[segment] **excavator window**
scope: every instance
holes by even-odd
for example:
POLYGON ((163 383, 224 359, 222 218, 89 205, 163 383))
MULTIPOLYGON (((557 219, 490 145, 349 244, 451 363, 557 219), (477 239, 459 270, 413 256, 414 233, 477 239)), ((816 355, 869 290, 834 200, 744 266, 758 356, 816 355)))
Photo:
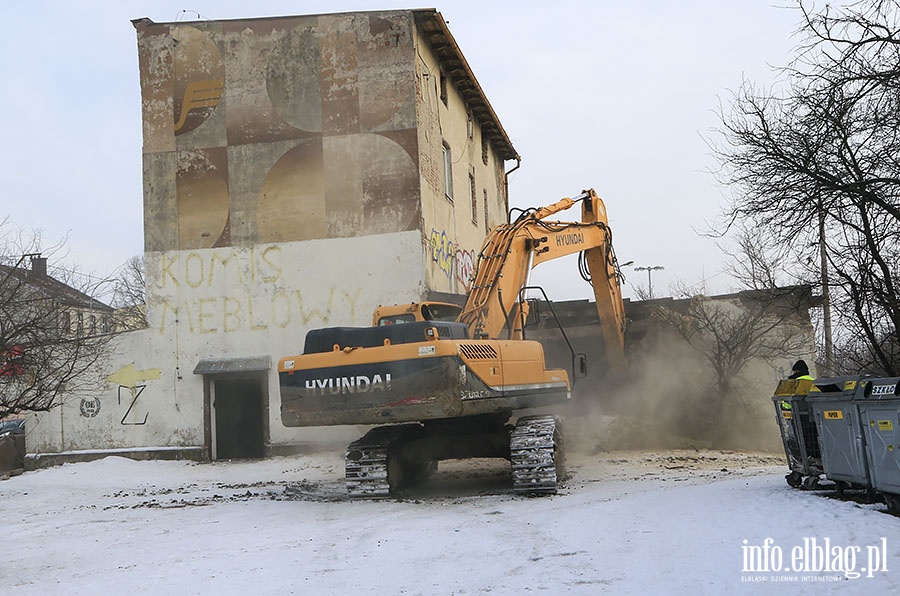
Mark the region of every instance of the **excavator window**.
POLYGON ((415 316, 412 314, 404 314, 402 315, 386 316, 379 319, 378 324, 380 326, 385 326, 404 323, 410 323, 415 322, 415 316))
POLYGON ((422 315, 425 320, 447 321, 452 322, 457 321, 462 309, 460 306, 449 304, 433 304, 427 304, 422 306, 422 315))

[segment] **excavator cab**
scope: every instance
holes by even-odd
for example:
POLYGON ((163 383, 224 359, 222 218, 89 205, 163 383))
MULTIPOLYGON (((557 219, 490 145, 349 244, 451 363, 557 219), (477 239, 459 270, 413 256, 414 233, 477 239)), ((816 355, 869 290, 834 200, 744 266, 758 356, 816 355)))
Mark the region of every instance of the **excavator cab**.
POLYGON ((373 313, 373 326, 377 327, 396 324, 426 321, 435 321, 456 322, 462 310, 462 306, 450 303, 431 301, 398 305, 379 306, 373 313))

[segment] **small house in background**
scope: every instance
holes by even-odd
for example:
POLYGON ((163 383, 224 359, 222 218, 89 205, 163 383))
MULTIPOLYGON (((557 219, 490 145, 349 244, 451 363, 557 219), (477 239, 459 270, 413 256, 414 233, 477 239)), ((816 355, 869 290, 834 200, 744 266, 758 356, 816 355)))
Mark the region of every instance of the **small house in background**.
MULTIPOLYGON (((89 295, 55 278, 48 273, 47 259, 38 253, 24 256, 16 266, 0 265, 0 296, 12 297, 14 300, 5 300, 4 303, 21 302, 25 305, 41 302, 49 305, 43 309, 52 312, 56 319, 56 325, 60 338, 79 337, 111 332, 115 327, 114 309, 89 295), (21 266, 27 257, 30 266, 26 268, 21 266)), ((14 338, 3 338, 3 342, 14 338)))
MULTIPOLYGON (((47 259, 39 254, 24 255, 14 265, 0 265, 0 303, 2 310, 0 324, 0 390, 5 400, 0 411, 0 477, 20 472, 24 468, 25 444, 25 419, 16 411, 21 405, 20 399, 29 400, 29 388, 43 382, 57 370, 76 365, 79 360, 55 360, 46 354, 71 354, 67 349, 57 351, 45 349, 51 345, 88 346, 91 341, 85 338, 108 334, 114 327, 114 309, 66 283, 48 274, 47 259), (10 411, 14 414, 3 420, 3 415, 10 411), (31 365, 35 362, 42 363, 36 368, 31 365)), ((47 382, 48 390, 52 392, 53 381, 47 382)))

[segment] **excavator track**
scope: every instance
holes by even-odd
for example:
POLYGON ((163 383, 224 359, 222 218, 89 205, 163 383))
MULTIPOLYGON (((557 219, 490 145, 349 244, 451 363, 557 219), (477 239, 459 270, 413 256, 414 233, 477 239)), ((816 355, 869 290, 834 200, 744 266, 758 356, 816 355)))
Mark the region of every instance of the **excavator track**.
POLYGON ((536 495, 557 494, 558 484, 564 475, 564 450, 560 420, 555 416, 527 416, 519 419, 510 435, 510 458, 512 470, 514 491, 519 494, 536 495))
POLYGON ((388 471, 391 455, 391 446, 404 435, 403 434, 417 425, 394 425, 374 428, 361 438, 353 442, 347 447, 345 457, 345 475, 347 491, 351 497, 372 498, 385 498, 391 495, 391 485, 388 471))

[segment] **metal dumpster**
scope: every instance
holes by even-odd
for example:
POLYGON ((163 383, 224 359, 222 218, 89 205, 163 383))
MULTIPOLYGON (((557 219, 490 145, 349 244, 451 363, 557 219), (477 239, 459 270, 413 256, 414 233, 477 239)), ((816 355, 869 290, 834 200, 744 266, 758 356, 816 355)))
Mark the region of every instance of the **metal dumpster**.
POLYGON ((863 383, 860 376, 815 379, 807 400, 815 421, 821 453, 821 462, 824 473, 827 478, 836 482, 839 490, 847 488, 867 489, 871 488, 865 445, 865 440, 857 404, 862 398, 863 383))
POLYGON ((819 477, 823 472, 816 429, 807 400, 807 395, 813 385, 813 380, 787 379, 779 382, 772 398, 790 472, 785 478, 788 484, 793 487, 815 488, 819 477))
POLYGON ((900 377, 867 379, 861 392, 863 398, 858 403, 866 444, 867 458, 872 487, 883 496, 890 513, 900 516, 900 377))

